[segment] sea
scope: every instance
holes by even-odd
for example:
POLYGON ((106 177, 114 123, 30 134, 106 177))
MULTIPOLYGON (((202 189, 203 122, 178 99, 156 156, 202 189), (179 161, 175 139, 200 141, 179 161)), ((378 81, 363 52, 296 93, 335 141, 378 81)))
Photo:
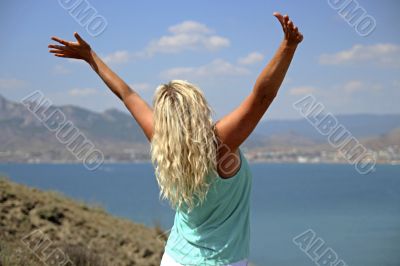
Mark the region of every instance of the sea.
MULTIPOLYGON (((259 266, 308 266, 312 265, 363 266, 400 266, 400 165, 376 165, 376 170, 366 175, 360 175, 352 165, 344 164, 285 164, 249 163, 254 180, 251 195, 251 226, 250 263, 259 266), (332 262, 326 262, 329 254, 332 262)), ((173 224, 174 213, 166 201, 159 200, 159 190, 151 163, 125 163, 105 164, 94 171, 90 171, 80 164, 9 164, 0 164, 0 175, 6 175, 12 181, 45 190, 58 191, 67 196, 90 204, 102 207, 115 216, 122 217, 150 226, 159 224, 167 231, 173 224)))

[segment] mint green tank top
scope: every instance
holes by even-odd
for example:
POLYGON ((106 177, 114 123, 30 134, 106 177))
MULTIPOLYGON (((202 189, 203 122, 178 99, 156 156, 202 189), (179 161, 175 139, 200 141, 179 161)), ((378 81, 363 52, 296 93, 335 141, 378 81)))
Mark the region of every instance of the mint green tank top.
POLYGON ((234 176, 227 179, 223 179, 219 176, 215 177, 210 187, 205 200, 202 205, 196 206, 190 213, 183 210, 177 210, 175 214, 174 224, 170 232, 165 248, 165 252, 177 262, 184 265, 222 265, 234 263, 249 258, 250 224, 250 195, 252 183, 252 175, 248 163, 239 148, 240 160, 240 168, 234 176))

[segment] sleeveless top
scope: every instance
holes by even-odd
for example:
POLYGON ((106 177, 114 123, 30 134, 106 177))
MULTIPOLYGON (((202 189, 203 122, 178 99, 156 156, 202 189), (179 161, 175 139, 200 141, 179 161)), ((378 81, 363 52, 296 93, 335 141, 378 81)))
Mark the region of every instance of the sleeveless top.
POLYGON ((250 226, 250 195, 252 183, 252 175, 248 163, 239 148, 240 160, 240 166, 235 175, 225 180, 219 176, 215 176, 202 205, 198 205, 190 212, 186 212, 184 208, 176 211, 174 220, 174 224, 170 232, 165 248, 165 252, 177 262, 184 265, 222 265, 234 263, 249 258, 250 226))

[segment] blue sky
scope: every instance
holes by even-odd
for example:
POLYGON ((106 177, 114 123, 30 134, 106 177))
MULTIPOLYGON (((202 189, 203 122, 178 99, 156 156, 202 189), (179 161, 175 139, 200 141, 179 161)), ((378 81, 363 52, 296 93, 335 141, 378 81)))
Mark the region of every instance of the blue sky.
MULTIPOLYGON (((84 26, 57 1, 34 1, 2 0, 0 4, 0 30, 2 34, 0 54, 0 94, 9 99, 18 101, 34 90, 40 90, 55 104, 72 104, 99 111, 115 107, 124 111, 124 107, 95 74, 88 65, 52 56, 47 47, 53 35, 73 41, 73 31, 79 32, 99 55, 150 104, 155 89, 158 85, 171 79, 186 79, 200 86, 215 112, 215 118, 219 118, 234 109, 250 92, 257 76, 274 53, 282 38, 281 28, 272 13, 276 11, 289 15, 304 35, 304 40, 299 47, 280 92, 264 118, 280 119, 302 117, 291 105, 310 92, 334 114, 353 113, 400 113, 400 43, 398 14, 400 10, 400 2, 393 0, 376 1, 358 0, 358 4, 376 21, 376 29, 367 36, 361 36, 325 0, 295 1, 182 1, 88 1, 107 22, 107 27, 100 35, 92 37, 84 26)), ((79 0, 63 0, 75 2, 79 0)))

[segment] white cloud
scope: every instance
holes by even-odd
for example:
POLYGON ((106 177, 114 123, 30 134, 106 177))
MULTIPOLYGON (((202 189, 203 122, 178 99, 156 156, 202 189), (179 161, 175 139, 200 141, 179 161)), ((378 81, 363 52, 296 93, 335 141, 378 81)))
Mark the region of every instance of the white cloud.
POLYGON ((264 60, 264 55, 258 52, 252 52, 246 56, 238 59, 238 63, 244 65, 250 65, 255 64, 264 60))
POLYGON ((379 66, 392 67, 400 67, 400 46, 395 44, 385 43, 387 44, 365 45, 354 45, 351 49, 342 51, 332 54, 322 54, 319 59, 320 63, 329 65, 350 64, 365 63, 379 66))
POLYGON ((151 41, 145 49, 145 53, 150 56, 154 55, 156 53, 175 53, 187 50, 191 50, 204 49, 214 51, 229 46, 231 42, 227 38, 214 34, 214 31, 209 28, 205 25, 194 21, 186 21, 168 28, 170 35, 161 36, 159 39, 151 41))
POLYGON ((129 61, 131 57, 130 53, 128 51, 124 51, 117 51, 112 53, 105 56, 103 56, 103 61, 108 64, 116 64, 125 63, 129 61))
MULTIPOLYGON (((140 51, 134 52, 123 50, 116 51, 107 55, 103 55, 101 56, 104 62, 108 64, 119 64, 128 62, 134 59, 151 57, 158 53, 176 53, 188 50, 201 50, 201 49, 213 51, 230 46, 230 41, 226 38, 215 34, 213 30, 209 28, 205 25, 195 21, 185 21, 179 24, 171 26, 168 29, 169 35, 165 35, 150 42, 145 48, 140 51)), ((82 60, 69 59, 70 62, 81 62, 82 60)))
POLYGON ((383 89, 383 87, 381 84, 377 83, 366 83, 359 80, 351 80, 342 85, 342 86, 338 88, 341 89, 346 93, 351 94, 357 92, 374 92, 379 91, 383 89))
POLYGON ((315 87, 309 86, 298 86, 300 87, 295 87, 290 89, 289 91, 289 95, 300 96, 305 95, 312 94, 317 92, 317 89, 315 87))
POLYGON ((0 89, 14 89, 21 88, 27 85, 25 81, 13 78, 0 78, 0 89))
POLYGON ((219 36, 215 35, 209 37, 204 40, 203 41, 205 47, 209 50, 217 50, 221 48, 228 47, 230 46, 230 42, 229 39, 219 36))
POLYGON ((66 75, 72 72, 71 71, 71 70, 65 67, 64 65, 58 64, 59 65, 55 65, 53 69, 53 73, 56 74, 62 75, 66 75))
POLYGON ((329 87, 322 90, 320 88, 313 86, 302 86, 294 87, 288 90, 288 94, 294 96, 302 96, 310 94, 317 94, 322 97, 323 95, 327 99, 334 99, 339 100, 350 99, 354 93, 375 93, 383 90, 383 85, 379 83, 365 82, 358 80, 351 80, 340 84, 334 85, 329 87))
POLYGON ((68 62, 78 64, 85 65, 87 64, 86 61, 80 59, 68 58, 67 60, 68 62))
POLYGON ((392 83, 393 87, 398 88, 396 89, 400 89, 400 80, 394 80, 392 83))
POLYGON ((357 80, 353 80, 348 82, 343 85, 343 88, 345 92, 351 93, 362 90, 363 88, 363 83, 361 81, 357 80))
POLYGON ((129 84, 129 85, 133 90, 137 91, 141 91, 141 92, 149 90, 151 87, 152 86, 148 83, 132 83, 134 84, 129 84))
POLYGON ((194 21, 185 21, 181 23, 173 26, 168 27, 168 31, 174 34, 191 33, 197 33, 208 34, 214 32, 205 25, 194 21))
POLYGON ((162 78, 171 79, 184 78, 191 79, 189 78, 208 77, 233 76, 244 75, 249 74, 249 70, 243 67, 235 65, 224 60, 220 59, 216 59, 208 64, 197 67, 178 67, 169 69, 164 71, 160 74, 162 78))
POLYGON ((93 88, 75 88, 68 91, 68 95, 80 97, 83 96, 93 95, 97 93, 97 90, 93 88))

